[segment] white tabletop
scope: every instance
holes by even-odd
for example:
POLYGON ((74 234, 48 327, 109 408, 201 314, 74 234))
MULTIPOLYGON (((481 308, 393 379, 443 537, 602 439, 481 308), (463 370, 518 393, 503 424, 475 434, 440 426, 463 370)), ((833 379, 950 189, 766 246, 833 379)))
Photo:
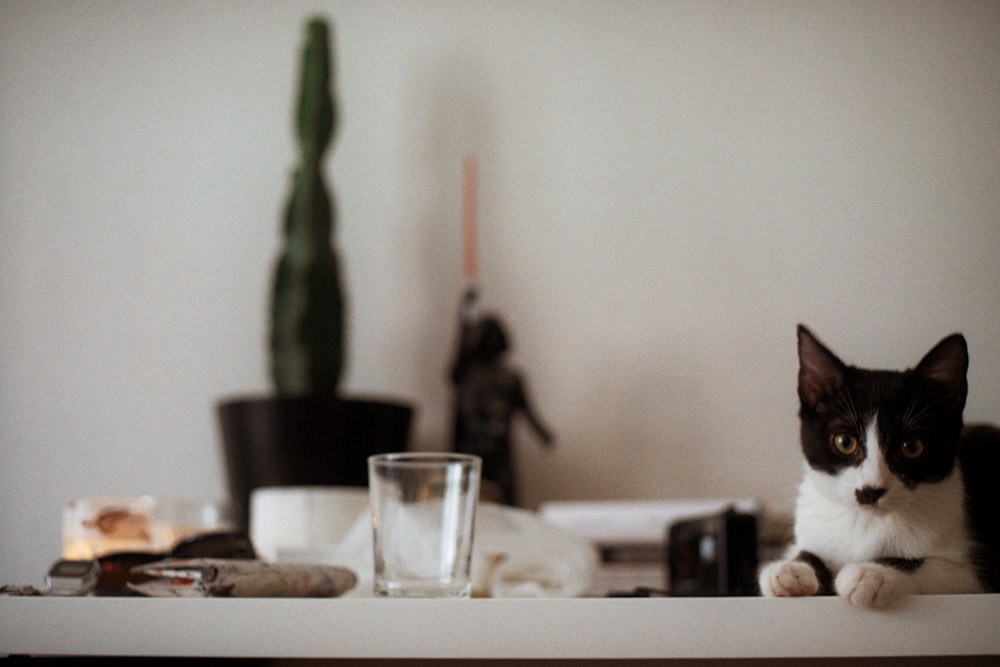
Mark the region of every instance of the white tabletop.
POLYGON ((771 599, 755 598, 636 598, 397 600, 362 598, 320 599, 192 599, 0 597, 0 655, 208 656, 223 657, 345 658, 353 657, 412 658, 669 658, 1000 655, 1000 595, 914 596, 887 610, 859 610, 836 598, 771 599))

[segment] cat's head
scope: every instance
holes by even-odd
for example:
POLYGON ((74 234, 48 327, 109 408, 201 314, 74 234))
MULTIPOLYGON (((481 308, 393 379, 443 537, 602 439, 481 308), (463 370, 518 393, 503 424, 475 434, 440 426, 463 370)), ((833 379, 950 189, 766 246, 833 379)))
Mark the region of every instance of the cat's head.
POLYGON ((826 488, 844 502, 878 512, 891 510, 909 502, 920 485, 937 483, 948 476, 955 466, 967 389, 968 352, 965 340, 959 333, 946 337, 929 351, 914 368, 903 371, 866 370, 845 364, 802 325, 798 327, 798 337, 801 444, 807 462, 814 471, 827 474, 826 488))

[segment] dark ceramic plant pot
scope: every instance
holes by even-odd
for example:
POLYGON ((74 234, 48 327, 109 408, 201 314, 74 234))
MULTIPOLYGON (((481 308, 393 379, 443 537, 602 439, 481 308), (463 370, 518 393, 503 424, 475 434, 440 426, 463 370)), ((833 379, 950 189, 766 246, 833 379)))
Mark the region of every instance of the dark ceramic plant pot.
POLYGON ((227 400, 219 403, 217 410, 221 431, 230 496, 243 529, 248 527, 249 497, 253 489, 266 486, 367 486, 367 459, 371 454, 407 450, 414 408, 404 403, 376 400, 311 397, 260 397, 227 400))

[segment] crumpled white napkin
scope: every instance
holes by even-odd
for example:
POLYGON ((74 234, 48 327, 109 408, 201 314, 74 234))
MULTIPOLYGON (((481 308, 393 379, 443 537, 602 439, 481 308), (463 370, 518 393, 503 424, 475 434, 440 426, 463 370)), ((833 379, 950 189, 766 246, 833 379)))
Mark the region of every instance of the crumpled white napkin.
MULTIPOLYGON (((546 522, 533 511, 482 501, 477 508, 472 564, 473 597, 577 597, 585 595, 591 587, 599 565, 599 555, 592 543, 546 522)), ((361 512, 341 540, 335 544, 306 547, 277 548, 277 562, 309 562, 342 565, 352 569, 358 574, 358 584, 343 597, 369 597, 373 595, 373 575, 372 532, 370 515, 366 509, 361 512)))
POLYGON ((576 597, 585 595, 590 588, 599 566, 599 558, 596 548, 588 541, 545 522, 534 512, 491 503, 481 503, 477 515, 472 567, 473 593, 493 597, 576 597))

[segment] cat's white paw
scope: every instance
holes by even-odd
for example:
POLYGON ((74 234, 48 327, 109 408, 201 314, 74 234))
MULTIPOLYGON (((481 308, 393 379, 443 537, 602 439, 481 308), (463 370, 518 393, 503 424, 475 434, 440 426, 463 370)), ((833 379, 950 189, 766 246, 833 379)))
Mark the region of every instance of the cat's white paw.
POLYGON ((758 582, 762 595, 770 597, 790 597, 815 595, 819 590, 819 581, 813 567, 803 561, 776 561, 767 565, 761 570, 758 582))
POLYGON ((836 577, 834 587, 838 595, 857 607, 884 607, 908 593, 907 575, 893 568, 873 563, 853 563, 845 566, 836 577))

